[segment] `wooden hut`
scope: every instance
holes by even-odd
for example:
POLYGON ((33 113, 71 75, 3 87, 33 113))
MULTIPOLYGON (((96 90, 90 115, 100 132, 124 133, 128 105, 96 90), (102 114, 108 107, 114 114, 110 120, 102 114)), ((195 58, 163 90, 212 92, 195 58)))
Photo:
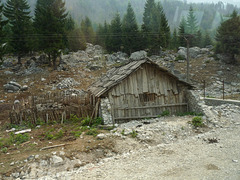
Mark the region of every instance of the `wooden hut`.
POLYGON ((186 97, 186 90, 192 87, 190 84, 180 80, 175 76, 149 59, 148 58, 138 61, 133 61, 125 65, 109 70, 106 75, 99 79, 99 80, 89 87, 90 92, 96 96, 103 103, 99 103, 99 112, 104 118, 105 123, 116 123, 135 119, 152 118, 157 117, 165 112, 169 112, 171 114, 175 114, 181 112, 186 112, 188 109, 188 105, 186 97), (109 112, 109 116, 105 115, 109 112))

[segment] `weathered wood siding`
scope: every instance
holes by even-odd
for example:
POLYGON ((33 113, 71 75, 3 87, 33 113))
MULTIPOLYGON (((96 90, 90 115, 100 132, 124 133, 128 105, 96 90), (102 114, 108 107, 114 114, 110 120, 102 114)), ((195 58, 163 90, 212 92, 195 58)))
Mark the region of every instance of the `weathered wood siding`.
POLYGON ((179 112, 183 112, 187 110, 187 106, 184 93, 184 86, 180 84, 177 80, 166 73, 161 71, 157 68, 151 65, 147 64, 143 64, 137 71, 133 73, 116 86, 109 91, 108 94, 112 108, 112 116, 115 121, 122 120, 127 120, 146 117, 156 117, 164 111, 168 110, 171 114, 175 114, 179 112))

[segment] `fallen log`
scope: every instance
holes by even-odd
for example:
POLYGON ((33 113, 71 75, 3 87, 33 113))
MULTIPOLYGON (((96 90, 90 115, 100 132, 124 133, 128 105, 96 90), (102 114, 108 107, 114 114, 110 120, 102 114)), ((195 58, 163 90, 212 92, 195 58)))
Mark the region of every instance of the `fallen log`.
POLYGON ((70 144, 58 144, 60 145, 56 145, 45 147, 40 149, 40 151, 50 149, 64 146, 68 145, 70 144))
POLYGON ((15 131, 15 135, 19 134, 23 134, 29 132, 31 132, 31 129, 27 129, 25 130, 20 131, 16 132, 15 131))

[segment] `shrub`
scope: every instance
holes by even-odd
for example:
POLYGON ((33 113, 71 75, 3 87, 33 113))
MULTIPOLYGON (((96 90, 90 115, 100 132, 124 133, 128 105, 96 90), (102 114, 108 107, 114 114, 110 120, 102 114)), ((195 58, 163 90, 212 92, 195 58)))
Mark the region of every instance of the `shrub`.
POLYGON ((81 125, 84 126, 90 126, 91 120, 91 118, 89 117, 84 118, 81 122, 81 125))
POLYGON ((121 132, 121 135, 125 135, 125 129, 124 128, 121 132))
POLYGON ((170 115, 170 112, 167 110, 165 111, 164 111, 157 117, 161 117, 168 116, 170 115))
POLYGON ((59 132, 55 134, 53 138, 54 140, 62 138, 64 133, 63 134, 63 130, 60 130, 59 132))
POLYGON ((81 119, 76 116, 77 115, 71 114, 70 117, 69 121, 75 123, 80 122, 81 119))
POLYGON ((82 127, 83 126, 98 127, 96 126, 103 124, 103 119, 99 117, 95 119, 91 119, 90 117, 87 117, 83 119, 81 123, 82 127))
POLYGON ((7 153, 8 149, 9 148, 5 147, 1 149, 2 154, 3 153, 7 153))
POLYGON ((192 123, 194 127, 202 127, 203 126, 203 122, 202 117, 197 116, 192 119, 192 123))
POLYGON ((29 134, 25 133, 26 134, 20 134, 14 135, 16 134, 12 133, 11 132, 10 137, 12 143, 16 143, 17 145, 21 144, 30 140, 30 138, 29 134))
POLYGON ((82 133, 82 131, 72 131, 71 134, 73 134, 76 138, 80 137, 80 136, 82 133))
POLYGON ((86 134, 86 135, 90 135, 94 136, 94 137, 98 135, 100 133, 96 130, 98 129, 92 128, 94 129, 90 129, 86 134))
POLYGON ((185 60, 186 58, 182 55, 178 55, 175 60, 177 61, 180 60, 185 60))
POLYGON ((134 129, 130 134, 132 138, 136 138, 138 134, 134 129))

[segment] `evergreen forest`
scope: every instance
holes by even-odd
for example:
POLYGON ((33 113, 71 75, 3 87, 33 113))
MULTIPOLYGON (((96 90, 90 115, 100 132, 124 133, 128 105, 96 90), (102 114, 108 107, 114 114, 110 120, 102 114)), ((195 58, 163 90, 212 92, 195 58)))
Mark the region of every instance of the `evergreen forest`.
POLYGON ((239 27, 239 14, 240 10, 235 6, 230 4, 225 5, 221 3, 213 4, 200 4, 188 3, 180 1, 166 0, 161 1, 155 0, 135 0, 127 1, 113 0, 109 1, 103 0, 73 0, 69 1, 57 0, 0 0, 0 59, 6 54, 15 54, 18 58, 18 63, 21 64, 21 58, 25 55, 34 52, 43 52, 49 57, 49 65, 56 69, 56 59, 63 53, 81 50, 86 48, 86 43, 98 44, 102 46, 110 53, 120 51, 130 54, 139 50, 145 50, 150 54, 158 54, 161 50, 168 49, 177 50, 179 46, 186 46, 186 38, 190 38, 190 46, 205 47, 211 45, 216 45, 216 52, 226 52, 234 58, 239 52, 239 45, 238 40, 240 36, 239 31, 234 27, 239 27), (228 25, 231 24, 231 29, 228 25), (233 45, 229 47, 232 42, 233 45), (233 40, 229 39, 230 36, 233 40))

